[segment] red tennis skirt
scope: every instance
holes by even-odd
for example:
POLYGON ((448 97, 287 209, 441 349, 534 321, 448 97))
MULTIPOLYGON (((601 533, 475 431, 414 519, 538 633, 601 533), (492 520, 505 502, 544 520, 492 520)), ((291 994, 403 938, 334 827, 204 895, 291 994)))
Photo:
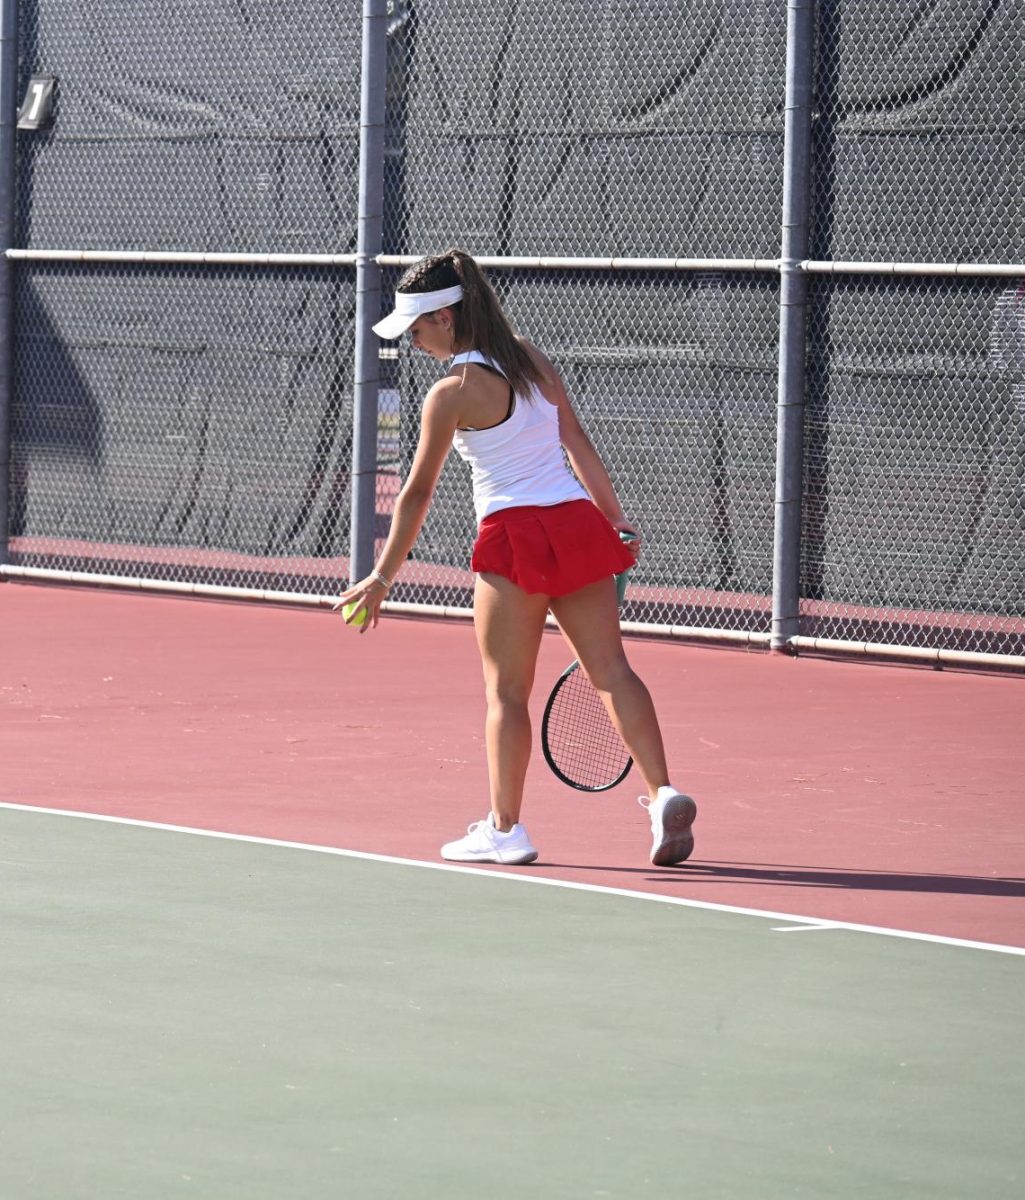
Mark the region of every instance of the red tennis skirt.
POLYGON ((499 510, 481 521, 471 557, 471 567, 474 572, 500 574, 527 592, 558 596, 569 594, 602 578, 614 575, 633 565, 634 558, 603 513, 589 500, 580 499, 551 506, 520 506, 499 510))

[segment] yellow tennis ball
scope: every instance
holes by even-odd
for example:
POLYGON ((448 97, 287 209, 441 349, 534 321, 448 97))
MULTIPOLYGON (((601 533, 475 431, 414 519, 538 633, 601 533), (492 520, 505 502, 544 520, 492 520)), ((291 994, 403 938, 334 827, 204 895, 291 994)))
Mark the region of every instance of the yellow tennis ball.
POLYGON ((370 614, 366 608, 357 604, 357 602, 352 602, 343 606, 342 611, 343 617, 347 623, 351 624, 354 628, 360 628, 366 625, 370 614), (357 606, 360 610, 354 619, 350 620, 357 609, 357 606))

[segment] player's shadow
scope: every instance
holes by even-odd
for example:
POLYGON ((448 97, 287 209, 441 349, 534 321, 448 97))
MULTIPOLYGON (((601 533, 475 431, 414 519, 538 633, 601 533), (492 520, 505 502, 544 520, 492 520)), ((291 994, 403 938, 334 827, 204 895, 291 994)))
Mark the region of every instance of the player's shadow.
POLYGON ((816 868, 795 865, 689 861, 672 868, 587 866, 580 864, 562 864, 539 861, 537 865, 580 871, 599 871, 613 874, 642 875, 652 882, 667 883, 728 883, 885 892, 915 892, 929 894, 975 895, 1014 898, 1025 897, 1025 879, 1015 877, 962 875, 924 872, 874 871, 851 868, 816 868))

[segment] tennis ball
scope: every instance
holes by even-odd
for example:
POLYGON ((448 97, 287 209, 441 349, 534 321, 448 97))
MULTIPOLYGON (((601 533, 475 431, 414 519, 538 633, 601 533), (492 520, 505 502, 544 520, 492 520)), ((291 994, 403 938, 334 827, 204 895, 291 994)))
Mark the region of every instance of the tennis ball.
POLYGON ((365 626, 369 617, 369 612, 365 607, 359 606, 360 612, 351 620, 358 607, 357 602, 353 602, 343 606, 342 611, 342 615, 346 622, 357 628, 365 626))

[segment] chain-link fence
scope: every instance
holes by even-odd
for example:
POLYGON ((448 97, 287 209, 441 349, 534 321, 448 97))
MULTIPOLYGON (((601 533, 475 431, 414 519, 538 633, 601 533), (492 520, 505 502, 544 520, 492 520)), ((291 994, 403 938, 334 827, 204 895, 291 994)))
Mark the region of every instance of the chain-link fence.
MULTIPOLYGON (((795 84, 795 35, 784 6, 759 0, 676 5, 575 0, 561 6, 397 0, 347 4, 289 3, 21 0, 19 96, 34 78, 55 77, 56 108, 50 127, 17 135, 15 285, 9 564, 176 582, 331 595, 349 575, 361 518, 351 500, 361 421, 353 422, 353 373, 361 331, 358 303, 381 259, 382 304, 408 261, 456 244, 485 259, 515 324, 559 362, 577 406, 647 544, 624 614, 636 623, 767 639, 779 616, 777 402, 804 405, 802 521, 791 635, 1025 656, 1025 320, 1019 279, 981 276, 1023 259, 1021 0, 891 5, 881 0, 818 0, 806 98, 795 84), (808 104, 810 221, 807 302, 802 393, 780 397, 780 229, 786 188, 786 112, 808 104), (384 192, 380 221, 360 200, 360 140, 383 102, 383 150, 361 168, 384 192), (907 277, 907 263, 934 263, 927 277, 907 277), (361 110, 360 74, 373 85, 361 110)), ((453 458, 394 596, 400 603, 466 607, 472 518, 466 469, 453 458)), ((384 346, 376 381, 377 487, 368 545, 379 545, 417 436, 419 401, 438 365, 384 346)))
POLYGON ((360 6, 357 0, 313 0, 275 5, 212 0, 21 0, 19 10, 20 96, 32 77, 56 77, 57 109, 50 129, 18 135, 18 246, 77 250, 337 253, 355 251, 360 105, 360 6))
POLYGON ((19 262, 17 270, 10 502, 11 559, 20 565, 211 585, 319 593, 334 591, 348 574, 355 276, 351 266, 319 264, 311 256, 355 251, 359 136, 360 6, 308 0, 291 11, 261 4, 25 1, 20 6, 21 94, 32 77, 56 76, 58 101, 52 129, 18 135, 17 240, 28 251, 59 248, 112 254, 123 262, 19 262), (237 264, 131 262, 154 252, 239 255, 237 264), (296 255, 292 265, 247 264, 245 257, 271 253, 296 255))
POLYGON ((866 263, 866 274, 814 278, 809 313, 801 632, 810 637, 1021 655, 1025 650, 1025 375, 1025 324, 1021 322, 1019 278, 949 277, 951 264, 1025 262, 1025 140, 1021 137, 1025 102, 1021 69, 1025 10, 1020 3, 859 4, 834 2, 818 5, 816 100, 812 163, 812 259, 866 263), (888 262, 947 264, 949 273, 917 278, 881 273, 888 262))
POLYGON ((810 636, 1020 654, 1025 596, 1022 531, 1025 526, 1025 413, 1017 287, 993 280, 891 280, 854 276, 819 282, 813 290, 806 448, 802 599, 804 632, 810 636))
POLYGON ((354 291, 352 273, 333 270, 31 263, 19 269, 10 513, 12 544, 21 564, 156 579, 182 579, 231 586, 324 591, 346 576, 352 439, 351 396, 354 291))
POLYGON ((818 0, 816 112, 813 137, 813 259, 865 262, 972 263, 1022 263, 1025 259, 1025 196, 1021 187, 1025 162, 1022 126, 1025 103, 1021 66, 1025 45, 1025 10, 1020 0, 939 0, 930 3, 878 0, 818 0))
POLYGON ((785 11, 757 0, 710 4, 618 3, 571 0, 555 9, 543 0, 473 4, 436 0, 398 0, 390 33, 384 251, 394 254, 435 252, 453 244, 490 256, 564 256, 772 258, 778 252, 783 143, 785 11))

